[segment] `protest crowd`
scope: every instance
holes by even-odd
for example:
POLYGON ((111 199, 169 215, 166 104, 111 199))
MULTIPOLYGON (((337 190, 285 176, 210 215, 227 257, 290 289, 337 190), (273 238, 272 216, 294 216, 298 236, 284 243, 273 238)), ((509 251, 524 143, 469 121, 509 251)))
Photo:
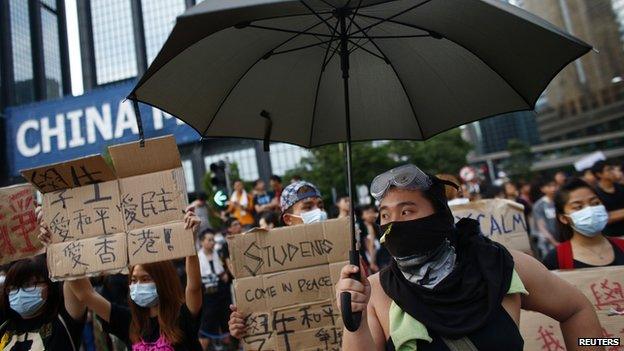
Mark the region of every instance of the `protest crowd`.
MULTIPOLYGON (((239 339, 245 335, 244 317, 234 305, 232 283, 234 276, 230 269, 230 249, 226 240, 255 228, 270 230, 280 227, 314 223, 349 216, 351 203, 349 196, 338 196, 332 204, 324 204, 320 192, 312 183, 296 178, 283 183, 281 177, 273 175, 268 188, 263 180, 257 179, 248 189, 242 180, 235 180, 226 209, 219 211, 201 193, 189 206, 184 217, 185 227, 195 232, 197 256, 132 266, 128 274, 115 274, 57 282, 51 282, 44 254, 6 264, 0 271, 1 300, 0 307, 0 350, 35 350, 37 345, 54 350, 235 350, 241 347, 239 339), (44 334, 41 330, 42 325, 48 325, 44 334)), ((548 270, 624 265, 624 230, 624 179, 621 166, 599 160, 589 169, 578 174, 557 173, 552 176, 542 175, 529 182, 517 183, 506 181, 501 186, 474 181, 463 184, 456 175, 442 174, 435 177, 428 193, 435 211, 428 224, 396 220, 419 210, 412 202, 395 199, 401 186, 388 182, 381 192, 375 192, 377 177, 371 186, 371 194, 376 201, 355 208, 361 267, 345 266, 336 288, 371 295, 371 286, 347 284, 350 269, 361 269, 370 278, 373 289, 385 280, 398 279, 389 273, 402 271, 409 263, 396 259, 416 252, 439 251, 438 246, 448 248, 442 254, 444 265, 430 269, 431 278, 417 270, 406 280, 396 280, 397 288, 384 289, 395 301, 405 297, 400 285, 427 281, 428 286, 435 286, 448 275, 455 265, 455 250, 448 239, 440 244, 443 237, 423 236, 421 241, 405 237, 401 231, 414 236, 433 225, 439 232, 452 231, 455 226, 442 216, 448 208, 485 199, 507 199, 522 205, 529 235, 533 269, 541 262, 548 270), (406 222, 404 228, 384 241, 384 233, 390 232, 388 222, 394 222, 394 231, 406 222)), ((358 332, 343 334, 343 349, 359 349, 367 342, 379 343, 378 338, 358 332)), ((516 264, 509 293, 515 287, 524 294, 531 283, 517 263, 527 260, 513 253, 516 264), (514 279, 520 273, 523 283, 514 279)), ((50 229, 39 206, 36 217, 42 226, 38 238, 46 245, 50 243, 50 229)), ((476 321, 460 315, 463 311, 441 310, 447 318, 464 318, 465 327, 476 321)), ((365 306, 365 301, 356 296, 353 306, 365 306)), ((506 251, 495 254, 513 263, 506 251)), ((372 298, 379 309, 379 293, 373 292, 372 298)), ((492 335, 476 335, 476 340, 487 338, 498 340, 492 335)), ((421 172, 417 167, 407 164, 408 172, 421 172)), ((444 326, 444 322, 432 317, 430 323, 444 326)), ((423 307, 409 302, 404 309, 423 307)), ((467 229, 465 222, 460 221, 455 227, 467 229)), ((470 267, 462 267, 464 274, 471 274, 470 267)), ((544 310, 566 307, 544 306, 544 310)), ((380 333, 377 325, 370 332, 380 333)))

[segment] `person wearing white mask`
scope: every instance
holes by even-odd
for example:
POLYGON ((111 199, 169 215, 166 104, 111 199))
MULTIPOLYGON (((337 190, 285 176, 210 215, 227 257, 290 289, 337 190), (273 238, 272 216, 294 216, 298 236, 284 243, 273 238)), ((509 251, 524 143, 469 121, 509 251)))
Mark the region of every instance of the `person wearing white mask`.
POLYGON ((79 350, 86 318, 86 306, 80 302, 66 284, 52 282, 48 277, 45 254, 13 262, 7 270, 5 281, 0 290, 0 321, 0 350, 79 350))
POLYGON ((327 220, 328 216, 324 209, 324 207, 320 192, 313 184, 305 181, 300 181, 289 185, 282 191, 280 205, 281 203, 281 217, 283 222, 288 226, 300 224, 307 224, 327 220))
POLYGON ((551 270, 624 265, 624 240, 615 238, 608 238, 603 235, 603 231, 609 220, 608 212, 593 188, 581 179, 576 178, 571 180, 560 188, 556 194, 554 201, 563 241, 545 257, 543 264, 551 270))
MULTIPOLYGON (((280 198, 281 214, 281 218, 285 225, 290 226, 320 222, 328 219, 328 215, 325 211, 320 191, 311 183, 304 181, 298 181, 288 185, 282 192, 280 198)), ((236 305, 231 305, 230 308, 232 312, 230 316, 229 325, 229 329, 231 336, 240 339, 245 335, 244 315, 237 311, 236 305)))

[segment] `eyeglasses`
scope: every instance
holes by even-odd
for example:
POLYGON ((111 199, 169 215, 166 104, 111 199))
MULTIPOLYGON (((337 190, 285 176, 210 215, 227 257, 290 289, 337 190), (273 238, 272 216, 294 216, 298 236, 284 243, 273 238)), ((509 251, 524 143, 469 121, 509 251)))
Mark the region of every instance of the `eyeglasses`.
POLYGON ((390 170, 379 175, 374 178, 371 184, 370 190, 371 194, 375 199, 380 201, 383 197, 388 189, 392 186, 400 188, 411 188, 423 190, 428 190, 432 184, 431 178, 416 166, 411 164, 407 164, 390 170))
POLYGON ((46 281, 38 281, 34 282, 28 282, 18 286, 19 285, 11 285, 7 287, 8 291, 21 289, 26 292, 33 292, 35 291, 37 287, 46 285, 46 281))

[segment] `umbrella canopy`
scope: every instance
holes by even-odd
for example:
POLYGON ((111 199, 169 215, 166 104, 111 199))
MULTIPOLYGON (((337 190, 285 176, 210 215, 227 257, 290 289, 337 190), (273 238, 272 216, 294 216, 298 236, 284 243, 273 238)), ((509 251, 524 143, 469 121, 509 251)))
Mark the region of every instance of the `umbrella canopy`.
MULTIPOLYGON (((552 78, 567 64, 590 50, 590 46, 525 11, 497 0, 230 0, 226 1, 205 1, 179 17, 173 31, 155 60, 130 94, 136 110, 138 100, 157 107, 183 120, 205 137, 234 137, 264 139, 266 148, 270 139, 310 147, 346 141, 347 185, 352 204, 351 141, 380 139, 425 139, 450 128, 492 115, 519 110, 533 109, 538 98, 552 78)), ((346 328, 352 332, 360 326, 361 313, 351 314, 351 295, 345 291, 341 295, 341 313, 346 328)), ((351 209, 351 230, 352 242, 349 258, 351 264, 358 264, 353 213, 351 209)))
POLYGON ((590 50, 590 46, 526 11, 497 0, 229 0, 225 1, 204 1, 179 17, 173 31, 155 60, 130 94, 130 98, 158 107, 183 120, 205 137, 236 137, 262 139, 267 138, 266 119, 260 116, 261 111, 266 110, 272 121, 270 139, 309 147, 347 141, 340 53, 341 39, 347 35, 351 140, 355 141, 379 139, 425 139, 448 129, 485 117, 511 111, 533 109, 538 98, 553 77, 567 64, 590 50), (345 19, 346 31, 340 28, 340 17, 345 19))

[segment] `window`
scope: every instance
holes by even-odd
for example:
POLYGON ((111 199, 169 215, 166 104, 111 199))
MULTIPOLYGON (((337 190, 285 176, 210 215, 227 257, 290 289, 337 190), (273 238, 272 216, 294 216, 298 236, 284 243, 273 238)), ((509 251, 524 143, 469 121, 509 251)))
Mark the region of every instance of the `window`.
POLYGON ((129 0, 91 0, 91 11, 97 84, 103 84, 133 77, 138 75, 131 4, 129 0))
MULTIPOLYGON (((251 148, 244 149, 207 156, 204 160, 206 169, 210 169, 210 164, 223 160, 231 164, 234 163, 237 165, 241 179, 245 181, 253 181, 259 178, 259 175, 255 149, 251 148)), ((230 179, 231 182, 234 179, 230 179)))
POLYGON ((184 172, 187 191, 188 192, 190 193, 195 192, 195 187, 193 170, 192 161, 190 160, 183 160, 182 163, 183 170, 184 172))
POLYGON ((311 152, 304 148, 289 144, 271 143, 270 157, 273 174, 280 175, 284 175, 287 171, 295 168, 299 166, 302 158, 311 156, 311 152))
POLYGON ((42 5, 41 10, 42 33, 43 39, 43 53, 45 72, 45 95, 47 99, 56 98, 62 96, 62 74, 60 56, 61 58, 58 22, 57 14, 42 5))
POLYGON ((173 28, 177 16, 184 12, 185 8, 185 0, 142 0, 142 5, 145 39, 147 59, 147 63, 150 64, 156 56, 173 28))
POLYGON ((32 58, 31 36, 30 27, 28 1, 22 0, 9 0, 11 40, 12 49, 13 69, 15 88, 15 95, 14 100, 15 104, 21 104, 34 101, 33 67, 32 58))

